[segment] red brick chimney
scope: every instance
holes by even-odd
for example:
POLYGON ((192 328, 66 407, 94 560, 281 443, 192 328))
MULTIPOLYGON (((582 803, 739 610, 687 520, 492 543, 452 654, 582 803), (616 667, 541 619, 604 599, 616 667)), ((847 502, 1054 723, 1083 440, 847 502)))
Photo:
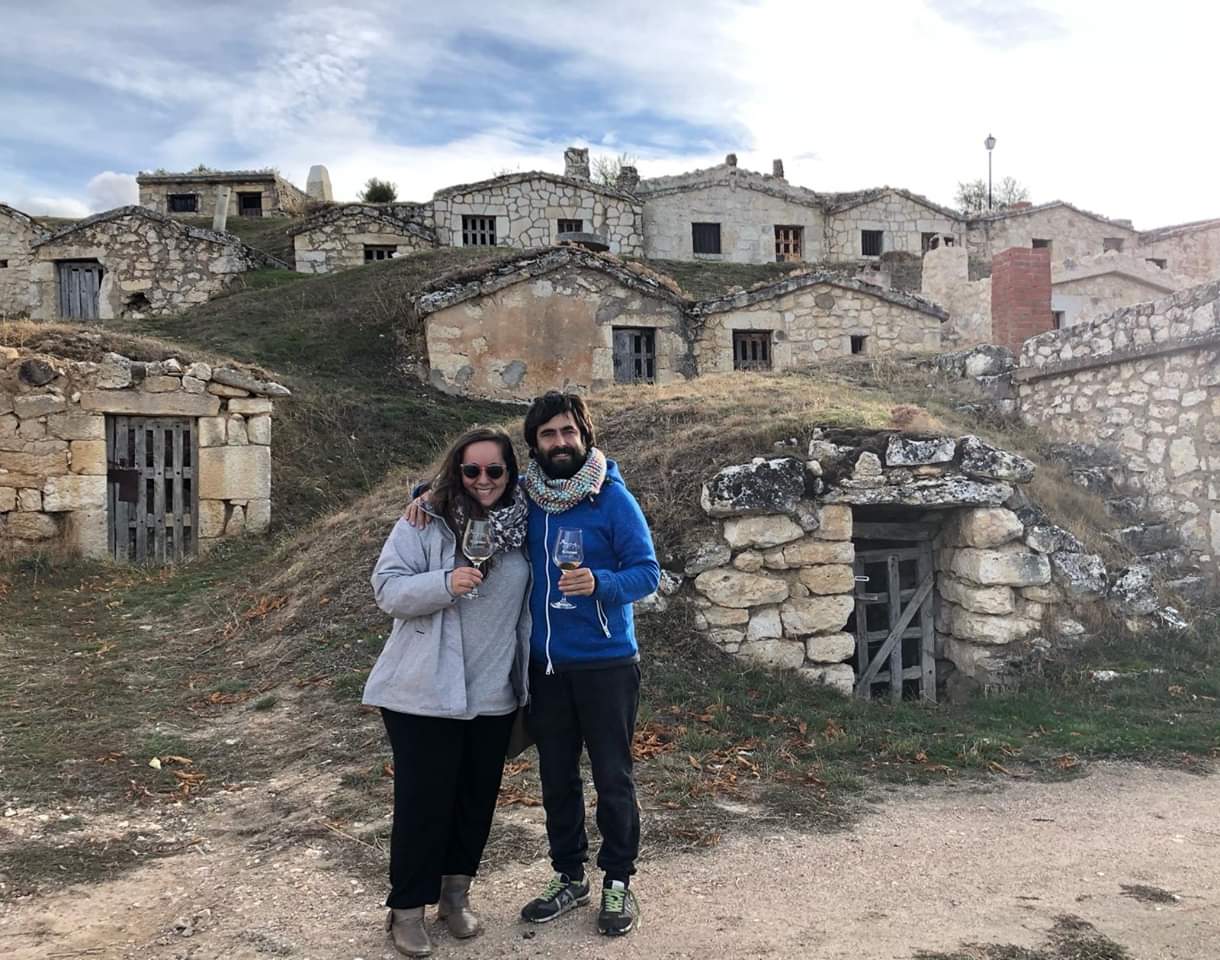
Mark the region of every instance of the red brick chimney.
POLYGON ((993 257, 991 284, 992 343, 1006 347, 1019 355, 1021 346, 1026 339, 1054 329, 1051 301, 1050 249, 1044 248, 1014 247, 1000 252, 993 257))

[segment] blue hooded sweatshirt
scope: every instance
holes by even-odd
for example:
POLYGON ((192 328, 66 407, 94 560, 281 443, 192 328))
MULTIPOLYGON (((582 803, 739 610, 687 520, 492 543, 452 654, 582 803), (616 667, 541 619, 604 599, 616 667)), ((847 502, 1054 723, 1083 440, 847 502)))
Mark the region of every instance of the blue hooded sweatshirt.
POLYGON ((608 666, 638 661, 632 604, 657 590, 660 570, 647 524, 638 503, 627 488, 615 462, 610 459, 602 490, 561 513, 549 514, 531 500, 529 505, 528 546, 533 576, 530 603, 533 625, 531 636, 531 661, 547 665, 548 672, 608 666), (576 610, 552 609, 549 604, 562 598, 557 585, 561 572, 550 558, 560 527, 581 528, 585 559, 582 565, 592 570, 597 584, 592 597, 568 596, 576 610))

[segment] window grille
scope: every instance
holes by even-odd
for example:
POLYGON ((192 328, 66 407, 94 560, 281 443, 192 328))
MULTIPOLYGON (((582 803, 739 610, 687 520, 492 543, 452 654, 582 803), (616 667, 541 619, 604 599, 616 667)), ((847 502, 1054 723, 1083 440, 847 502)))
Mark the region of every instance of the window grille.
POLYGON ((879 230, 861 230, 861 252, 862 256, 881 256, 883 249, 883 231, 879 230))
POLYGON ((776 225, 774 229, 775 237, 775 253, 777 262, 798 262, 802 260, 802 250, 803 228, 799 226, 787 225, 776 225))
POLYGON ((484 216, 462 215, 462 232, 463 246, 496 246, 496 218, 492 216, 484 216))
POLYGON ((692 245, 694 254, 721 254, 721 223, 692 223, 692 245))
POLYGON ((770 370, 772 362, 771 357, 771 331, 733 331, 734 370, 770 370))

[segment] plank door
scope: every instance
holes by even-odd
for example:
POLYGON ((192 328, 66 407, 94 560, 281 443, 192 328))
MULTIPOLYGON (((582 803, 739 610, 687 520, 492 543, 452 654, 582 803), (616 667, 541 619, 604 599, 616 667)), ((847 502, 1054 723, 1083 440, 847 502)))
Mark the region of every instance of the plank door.
POLYGON ((91 261, 58 261, 57 267, 59 313, 61 318, 97 319, 99 315, 98 301, 103 269, 97 260, 91 261))
POLYGON ((128 416, 107 416, 106 436, 108 471, 108 541, 111 554, 116 560, 160 564, 178 562, 197 554, 198 506, 196 476, 197 450, 196 421, 192 418, 128 416))
POLYGON ((650 328, 613 328, 613 360, 615 383, 655 382, 656 370, 655 330, 650 328))
POLYGON ((925 541, 909 547, 857 551, 855 560, 856 588, 855 598, 856 668, 855 695, 867 699, 872 695, 873 685, 884 685, 895 703, 902 699, 905 683, 910 680, 922 699, 934 701, 936 696, 933 605, 934 570, 930 543, 925 541))

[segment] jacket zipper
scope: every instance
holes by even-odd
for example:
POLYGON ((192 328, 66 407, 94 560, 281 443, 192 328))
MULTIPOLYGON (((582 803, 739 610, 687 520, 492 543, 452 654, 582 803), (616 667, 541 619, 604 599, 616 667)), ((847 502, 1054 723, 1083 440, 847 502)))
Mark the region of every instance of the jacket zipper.
POLYGON ((550 593, 551 587, 549 558, 550 554, 549 535, 549 514, 544 510, 544 561, 547 581, 545 611, 546 633, 545 651, 546 655, 546 675, 553 675, 554 670, 550 655, 551 625, 549 612, 550 608, 550 593))

